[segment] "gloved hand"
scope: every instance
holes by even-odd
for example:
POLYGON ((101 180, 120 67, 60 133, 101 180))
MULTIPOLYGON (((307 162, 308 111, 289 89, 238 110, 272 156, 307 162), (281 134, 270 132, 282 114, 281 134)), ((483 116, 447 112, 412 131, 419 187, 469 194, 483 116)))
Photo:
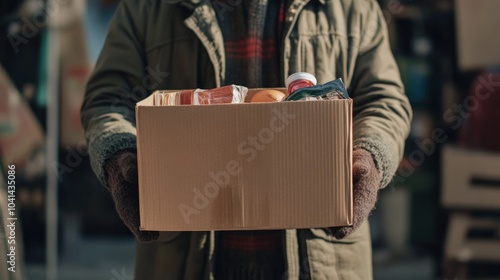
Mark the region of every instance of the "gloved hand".
POLYGON ((120 217, 128 228, 129 228, 138 240, 142 242, 149 242, 157 240, 159 237, 159 231, 139 231, 139 212, 138 189, 137 158, 136 152, 134 151, 125 150, 119 152, 110 159, 106 167, 108 174, 108 183, 116 209, 120 217))
POLYGON ((378 191, 381 183, 381 176, 378 171, 371 155, 369 152, 363 149, 357 149, 353 151, 353 216, 353 225, 344 227, 334 227, 326 229, 337 239, 341 239, 347 236, 356 230, 368 217, 370 213, 374 208, 377 200, 378 191))

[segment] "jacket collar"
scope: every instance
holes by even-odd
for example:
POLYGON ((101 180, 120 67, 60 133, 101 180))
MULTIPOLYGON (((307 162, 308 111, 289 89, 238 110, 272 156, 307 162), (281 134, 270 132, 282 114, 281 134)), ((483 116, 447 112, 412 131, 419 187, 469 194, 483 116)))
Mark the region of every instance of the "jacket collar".
MULTIPOLYGON (((215 79, 217 87, 221 86, 224 82, 225 78, 225 53, 222 33, 216 17, 215 12, 210 3, 209 0, 204 0, 194 7, 193 13, 189 17, 185 19, 184 24, 193 31, 204 46, 207 51, 214 68, 215 75, 215 79)), ((186 1, 183 6, 190 5, 186 1)))
MULTIPOLYGON (((173 4, 177 3, 189 9, 193 10, 193 13, 184 21, 185 25, 195 33, 204 46, 208 53, 211 61, 214 66, 216 85, 220 86, 224 84, 225 76, 225 53, 222 35, 214 10, 211 5, 210 0, 160 0, 173 4)), ((291 18, 285 26, 285 37, 288 37, 292 26, 295 21, 298 14, 303 7, 310 1, 318 1, 323 4, 324 4, 326 0, 288 0, 289 3, 287 11, 286 18, 291 18)), ((287 69, 283 69, 283 75, 286 74, 287 69)))

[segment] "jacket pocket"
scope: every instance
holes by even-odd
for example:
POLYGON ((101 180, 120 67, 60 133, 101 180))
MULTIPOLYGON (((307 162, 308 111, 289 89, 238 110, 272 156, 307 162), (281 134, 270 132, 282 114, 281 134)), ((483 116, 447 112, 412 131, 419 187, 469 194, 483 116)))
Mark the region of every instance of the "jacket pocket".
POLYGON ((372 279, 371 262, 371 247, 369 234, 368 223, 365 222, 359 229, 344 239, 337 239, 329 234, 323 229, 309 229, 309 234, 306 234, 307 269, 311 279, 372 279))

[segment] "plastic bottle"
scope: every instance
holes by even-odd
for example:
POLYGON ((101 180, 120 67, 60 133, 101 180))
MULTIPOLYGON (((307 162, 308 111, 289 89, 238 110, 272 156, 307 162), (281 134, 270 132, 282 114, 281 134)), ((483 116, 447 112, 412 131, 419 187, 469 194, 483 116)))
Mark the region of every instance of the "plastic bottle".
POLYGON ((313 86, 317 84, 317 79, 312 74, 304 72, 298 72, 289 76, 286 81, 286 86, 288 90, 288 95, 290 95, 297 90, 301 88, 313 86))

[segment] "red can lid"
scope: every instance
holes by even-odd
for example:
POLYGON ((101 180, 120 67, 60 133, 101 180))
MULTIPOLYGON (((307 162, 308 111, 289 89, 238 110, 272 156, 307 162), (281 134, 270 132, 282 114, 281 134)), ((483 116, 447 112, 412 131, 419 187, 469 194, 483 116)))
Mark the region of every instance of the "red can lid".
POLYGON ((317 83, 317 79, 312 74, 305 72, 298 72, 289 76, 286 81, 286 87, 288 88, 291 83, 298 80, 307 80, 313 83, 313 85, 316 85, 317 83))

